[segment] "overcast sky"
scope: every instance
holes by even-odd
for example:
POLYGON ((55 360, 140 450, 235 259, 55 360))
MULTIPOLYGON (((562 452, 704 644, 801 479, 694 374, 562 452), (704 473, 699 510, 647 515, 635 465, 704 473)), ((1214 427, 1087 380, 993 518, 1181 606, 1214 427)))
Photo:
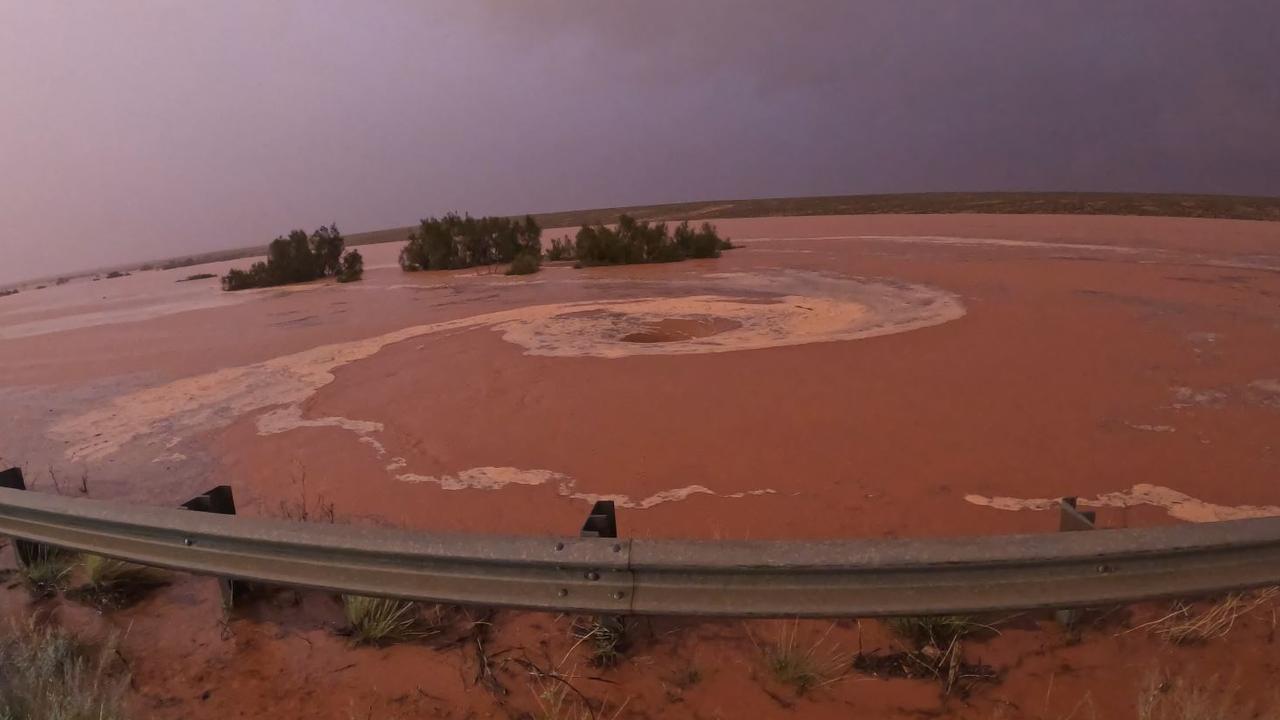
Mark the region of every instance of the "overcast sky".
POLYGON ((862 2, 713 0, 445 2, 230 0, 187 2, 0 0, 0 281, 263 242, 291 228, 335 222, 347 232, 401 225, 450 209, 501 214, 713 198, 943 190, 1116 190, 1280 195, 1280 4, 1274 0, 883 0, 862 2))

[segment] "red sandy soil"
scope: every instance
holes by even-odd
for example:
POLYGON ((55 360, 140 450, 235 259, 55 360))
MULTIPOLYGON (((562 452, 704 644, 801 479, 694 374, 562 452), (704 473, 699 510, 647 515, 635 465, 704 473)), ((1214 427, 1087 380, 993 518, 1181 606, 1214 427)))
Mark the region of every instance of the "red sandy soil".
MULTIPOLYGON (((903 536, 1052 531, 1057 519, 1049 512, 992 510, 965 496, 1025 499, 1104 495, 1146 483, 1190 496, 1180 512, 1148 504, 1099 509, 1103 527, 1142 526, 1280 506, 1280 395, 1270 385, 1280 377, 1280 225, 1259 222, 1140 218, 975 215, 775 218, 716 223, 744 246, 717 260, 644 267, 545 270, 529 280, 462 273, 405 275, 391 266, 396 247, 366 249, 369 271, 360 287, 258 292, 242 302, 0 341, 0 391, 20 400, 0 423, 0 454, 71 478, 89 468, 92 496, 169 504, 223 481, 233 485, 244 514, 316 514, 331 502, 337 522, 377 523, 435 531, 574 534, 589 504, 548 484, 455 490, 397 479, 402 474, 454 479, 474 468, 542 469, 573 479, 573 493, 645 498, 697 484, 712 492, 619 510, 622 535, 714 538, 903 536), (676 296, 679 282, 717 282, 715 273, 767 274, 787 271, 889 279, 954 293, 967 312, 942 324, 876 337, 719 353, 604 357, 531 355, 490 328, 459 329, 403 340, 341 367, 299 403, 305 421, 329 418, 381 423, 382 458, 349 427, 305 427, 262 436, 258 410, 189 430, 171 449, 143 437, 100 459, 66 458, 76 441, 49 435, 58 422, 126 393, 416 326, 547 303, 676 296), (926 236, 1014 241, 958 244, 926 236)), ((943 698, 936 682, 875 679, 847 670, 852 653, 896 644, 876 621, 803 622, 794 627, 802 647, 825 635, 819 654, 837 659, 843 676, 801 696, 771 679, 762 657, 785 626, 778 622, 639 621, 619 667, 593 669, 569 632, 570 617, 498 612, 484 644, 506 695, 476 680, 477 649, 464 617, 422 643, 379 649, 349 649, 337 600, 320 593, 281 592, 252 602, 222 622, 212 581, 184 576, 137 607, 100 617, 64 600, 49 604, 62 621, 97 632, 116 627, 135 679, 131 702, 139 717, 539 717, 527 663, 575 675, 573 686, 598 703, 598 717, 883 717, 1134 718, 1139 685, 1159 668, 1240 686, 1242 696, 1265 704, 1276 663, 1273 605, 1240 620, 1228 638, 1182 648, 1131 628, 1166 611, 1157 605, 1106 613, 1074 640, 1037 614, 999 621, 1000 635, 967 642, 965 656, 1001 669, 1002 680, 943 698)), ((0 305, 0 327, 58 317, 90 303, 104 282, 43 290, 70 310, 0 305)), ((729 337, 731 324, 674 317, 647 329, 676 335, 729 337)), ((140 273, 113 282, 163 295, 173 277, 140 273)), ((27 604, 19 588, 3 596, 12 612, 27 604)))

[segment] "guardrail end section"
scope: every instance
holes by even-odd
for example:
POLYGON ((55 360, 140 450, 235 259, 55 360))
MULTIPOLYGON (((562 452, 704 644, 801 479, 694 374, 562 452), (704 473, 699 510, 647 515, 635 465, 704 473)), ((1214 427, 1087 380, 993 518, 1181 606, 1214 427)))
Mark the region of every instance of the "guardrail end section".
MULTIPOLYGON (((182 504, 182 508, 194 511, 230 515, 236 515, 234 497, 231 487, 227 485, 219 485, 182 504)), ((222 604, 224 611, 229 612, 234 608, 236 596, 244 596, 248 591, 248 585, 243 581, 230 578, 218 577, 218 581, 222 604)))
MULTIPOLYGON (((40 543, 18 538, 12 538, 15 552, 15 559, 20 567, 25 567, 45 556, 47 552, 40 543)), ((25 491, 27 488, 22 470, 18 466, 0 471, 0 487, 25 491)))

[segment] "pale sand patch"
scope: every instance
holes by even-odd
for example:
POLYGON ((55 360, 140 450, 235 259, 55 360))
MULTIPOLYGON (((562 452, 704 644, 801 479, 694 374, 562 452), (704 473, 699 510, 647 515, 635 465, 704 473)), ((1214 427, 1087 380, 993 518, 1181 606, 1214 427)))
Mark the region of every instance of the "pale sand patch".
POLYGON ((1176 432, 1176 427, 1165 425, 1139 424, 1125 422, 1125 425, 1133 429, 1150 432, 1163 433, 1171 433, 1176 432))
POLYGON ((1250 383, 1250 387, 1257 390, 1270 393, 1280 394, 1280 379, 1259 379, 1250 383))
POLYGON ((258 434, 262 436, 282 433, 297 429, 331 427, 346 430, 357 434, 359 442, 371 446, 381 458, 386 454, 385 446, 371 434, 382 431, 384 427, 382 423, 337 417, 328 417, 309 419, 303 419, 301 406, 295 404, 282 407, 257 417, 256 425, 258 434))
POLYGON ((398 475, 397 479, 403 482, 414 484, 426 483, 435 484, 444 490, 464 490, 468 489, 499 490, 509 485, 542 485, 554 480, 567 481, 568 477, 550 470, 536 469, 523 469, 511 467, 479 467, 460 471, 455 475, 427 476, 410 473, 398 475))
MULTIPOLYGON (((1121 508, 1139 505, 1149 505, 1162 508, 1172 517, 1189 522, 1210 522, 1274 516, 1280 515, 1280 506, 1227 506, 1208 503, 1167 487, 1148 484, 1136 484, 1130 490, 1103 494, 1091 499, 1080 498, 1079 502, 1086 506, 1121 508)), ((1029 498, 993 497, 971 494, 964 497, 966 501, 973 504, 1008 511, 1057 509, 1059 498, 1029 498)))
POLYGON ((567 475, 546 469, 523 469, 507 466, 503 467, 481 467, 464 470, 454 475, 428 476, 410 473, 396 475, 399 481, 415 484, 425 483, 434 484, 445 490, 500 490, 511 485, 537 486, 555 483, 557 494, 563 497, 593 504, 598 501, 612 501, 619 507, 630 509, 648 509, 664 503, 683 501, 694 495, 706 495, 728 498, 742 498, 776 493, 774 489, 760 489, 722 495, 704 486, 696 485, 664 490, 644 498, 637 499, 625 494, 595 494, 574 492, 577 480, 567 475))
MULTIPOLYGON (((370 357, 389 345, 431 334, 490 326, 531 355, 613 357, 727 352, 874 337, 940 324, 964 316, 964 307, 953 294, 925 286, 790 272, 769 275, 742 274, 715 278, 716 288, 726 294, 550 304, 518 308, 407 328, 361 340, 325 345, 246 366, 228 368, 123 395, 89 411, 59 420, 46 432, 52 439, 65 442, 67 459, 78 461, 103 459, 139 438, 163 443, 227 425, 244 414, 278 406, 297 406, 333 380, 335 369, 370 357), (679 342, 639 343, 621 339, 663 319, 717 317, 738 325, 716 335, 679 342)), ((302 427, 311 421, 333 426, 333 419, 302 421, 300 410, 286 410, 266 422, 302 427)), ((674 290, 707 285, 704 278, 695 283, 675 281, 663 285, 674 290)))

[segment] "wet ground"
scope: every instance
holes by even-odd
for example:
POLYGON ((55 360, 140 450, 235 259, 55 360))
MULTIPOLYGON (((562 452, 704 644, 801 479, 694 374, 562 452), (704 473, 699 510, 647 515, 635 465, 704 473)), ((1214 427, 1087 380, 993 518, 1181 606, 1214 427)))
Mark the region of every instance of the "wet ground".
MULTIPOLYGON (((552 264, 534 276, 511 278, 485 270, 405 274, 394 265, 397 245, 365 247, 365 281, 221 294, 215 279, 175 282, 210 266, 72 283, 0 299, 0 464, 24 465, 38 491, 88 486, 89 494, 169 506, 222 482, 234 486, 242 513, 393 525, 427 531, 574 534, 593 499, 617 500, 622 535, 721 538, 950 535, 1053 530, 1052 500, 1078 494, 1106 528, 1280 514, 1280 226, 1261 222, 1142 218, 954 215, 776 218, 717 222, 741 247, 713 260, 654 266, 579 270, 552 264)), ((249 702, 287 717, 407 717, 505 716, 538 709, 517 664, 508 701, 468 682, 476 658, 458 647, 348 651, 325 627, 341 622, 335 601, 318 594, 265 602, 227 625, 217 624, 211 584, 189 578, 164 591, 140 610, 93 622, 133 623, 131 648, 149 648, 135 669, 146 717, 224 717, 249 702), (331 688, 345 699, 314 715, 302 710, 331 688)), ((757 662, 761 637, 779 631, 773 624, 663 622, 651 624, 642 649, 589 693, 629 704, 619 717, 847 716, 853 706, 883 716, 965 710, 925 682, 849 677, 799 699, 771 689, 757 662), (681 662, 701 665, 707 680, 670 695, 681 662)), ((1223 661, 1222 648, 1171 649, 1113 623, 1079 646, 1028 619, 977 649, 1008 671, 1006 681, 970 700, 985 718, 1008 697, 1011 717, 1067 717, 1083 692, 1129 703, 1141 670, 1173 653, 1178 663, 1223 661), (1142 656, 1124 678, 1109 678, 1112 651, 1142 656)), ((573 663, 564 618, 505 612, 490 644, 573 663)), ((1247 684, 1274 653, 1263 621, 1232 647, 1247 684)), ((885 641, 875 623, 846 621, 829 633, 842 652, 885 641)), ((823 634, 826 624, 801 623, 801 632, 823 634)))

